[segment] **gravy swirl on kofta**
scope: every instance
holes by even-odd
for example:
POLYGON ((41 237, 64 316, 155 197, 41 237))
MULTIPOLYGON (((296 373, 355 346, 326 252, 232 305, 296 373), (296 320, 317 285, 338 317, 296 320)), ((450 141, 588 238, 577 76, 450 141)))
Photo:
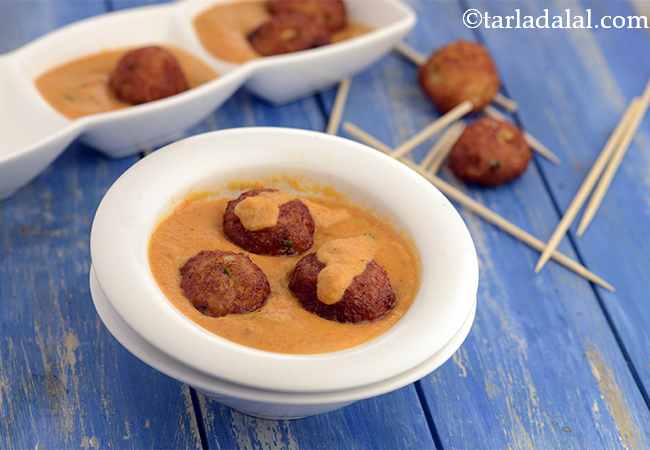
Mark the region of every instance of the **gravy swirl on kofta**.
POLYGON ((315 226, 313 218, 307 206, 300 200, 278 191, 270 189, 259 189, 245 192, 236 199, 228 203, 226 211, 223 217, 223 227, 225 235, 233 242, 245 250, 258 254, 271 255, 292 255, 305 252, 312 246, 315 226))
POLYGON ((289 288, 299 300, 304 308, 326 319, 341 322, 350 322, 354 323, 379 319, 394 307, 396 298, 387 273, 374 259, 375 249, 374 240, 367 235, 350 238, 332 240, 321 246, 319 250, 301 259, 290 276, 289 288))
POLYGON ((151 238, 149 250, 149 262, 152 274, 165 295, 180 312, 210 332, 244 345, 275 352, 303 354, 336 351, 359 345, 387 331, 404 315, 414 300, 419 284, 419 258, 410 240, 394 228, 391 223, 346 200, 329 186, 306 185, 290 177, 286 182, 297 193, 263 188, 260 181, 233 182, 229 189, 244 192, 236 198, 205 196, 194 196, 186 200, 158 225, 151 238), (312 248, 308 256, 301 254, 312 248), (304 193, 317 192, 318 196, 304 193))

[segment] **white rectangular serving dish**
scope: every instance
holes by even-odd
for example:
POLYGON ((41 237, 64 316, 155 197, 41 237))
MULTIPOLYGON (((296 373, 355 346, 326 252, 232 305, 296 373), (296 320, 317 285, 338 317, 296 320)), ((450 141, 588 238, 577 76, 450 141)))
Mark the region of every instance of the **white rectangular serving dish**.
POLYGON ((0 56, 0 152, 0 199, 8 196, 42 171, 77 137, 110 157, 122 157, 134 154, 142 149, 170 142, 211 113, 243 85, 256 94, 274 103, 289 102, 324 88, 363 69, 389 51, 414 25, 415 17, 412 11, 398 0, 346 0, 351 20, 362 22, 374 28, 372 32, 351 40, 311 50, 259 59, 241 65, 231 64, 214 58, 201 45, 192 25, 193 17, 211 6, 233 0, 187 0, 166 5, 142 7, 98 16, 64 27, 12 52, 0 56), (218 78, 194 89, 169 98, 124 109, 70 120, 56 111, 41 97, 34 84, 34 79, 46 70, 76 58, 108 49, 138 46, 148 44, 168 44, 188 51, 207 62, 220 74, 218 78))

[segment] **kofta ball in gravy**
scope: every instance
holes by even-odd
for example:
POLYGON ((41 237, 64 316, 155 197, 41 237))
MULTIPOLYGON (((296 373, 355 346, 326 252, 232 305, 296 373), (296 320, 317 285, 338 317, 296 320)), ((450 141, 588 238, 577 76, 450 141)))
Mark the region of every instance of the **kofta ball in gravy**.
POLYGON ((180 269, 182 291, 196 309, 209 316, 215 317, 252 312, 263 306, 270 294, 270 285, 264 272, 245 255, 232 252, 214 250, 216 251, 202 251, 189 259, 180 269))
MULTIPOLYGON (((388 331, 405 315, 415 300, 420 284, 421 265, 418 252, 412 240, 392 224, 391 220, 377 215, 364 204, 353 203, 331 186, 317 184, 307 179, 281 175, 263 179, 230 180, 224 189, 218 186, 216 191, 192 193, 166 214, 152 232, 148 260, 152 275, 165 296, 178 312, 208 332, 242 345, 268 351, 292 354, 313 354, 344 350, 364 343, 388 331), (273 187, 291 199, 298 199, 307 206, 316 224, 313 249, 326 267, 316 274, 316 296, 322 295, 321 303, 329 302, 331 307, 340 299, 356 277, 362 281, 367 277, 361 274, 369 267, 369 278, 374 280, 386 277, 372 275, 373 261, 383 269, 390 279, 390 285, 395 295, 394 306, 380 318, 352 323, 326 319, 306 309, 288 286, 298 263, 306 255, 274 256, 247 253, 227 238, 222 225, 222 219, 232 198, 228 198, 227 192, 242 192, 263 186, 273 187), (270 295, 260 309, 248 314, 229 314, 215 318, 204 314, 195 307, 182 288, 180 270, 191 258, 207 249, 238 254, 245 253, 264 274, 270 284, 270 295), (338 257, 349 253, 352 248, 357 248, 356 255, 360 257, 348 261, 338 257)), ((261 226, 267 213, 247 218, 261 226)), ((375 290, 383 282, 372 281, 375 290)))
POLYGON ((219 2, 196 15, 193 21, 194 29, 203 47, 216 58, 229 62, 239 64, 272 54, 279 54, 288 50, 304 50, 312 47, 322 41, 321 45, 335 43, 358 37, 372 31, 373 28, 362 23, 348 21, 345 11, 340 0, 321 0, 271 1, 248 0, 240 1, 235 0, 226 2, 219 2), (304 19, 291 19, 299 24, 288 26, 284 18, 260 28, 275 17, 280 17, 288 14, 301 15, 304 19), (306 29, 304 24, 319 21, 319 27, 312 29, 306 29))
POLYGON ((302 14, 289 13, 274 16, 254 30, 248 37, 251 45, 257 53, 263 56, 270 56, 294 52, 313 48, 328 44, 331 39, 331 34, 324 22, 302 14))
POLYGON ((265 255, 293 255, 302 253, 308 250, 313 244, 315 225, 314 220, 307 206, 300 200, 286 193, 271 189, 258 189, 245 192, 236 199, 229 202, 223 217, 223 227, 224 233, 229 240, 245 250, 253 253, 265 255))
POLYGON ((267 6, 270 13, 274 15, 292 13, 302 14, 316 19, 324 23, 330 32, 335 32, 343 30, 347 24, 347 17, 345 5, 342 0, 269 0, 267 6))
POLYGON ((467 182, 487 186, 497 186, 511 181, 518 177, 525 171, 532 156, 532 152, 522 132, 515 125, 489 117, 483 117, 470 124, 464 131, 452 149, 449 156, 449 166, 457 177, 467 182))
POLYGON ((361 236, 359 237, 334 240, 323 245, 317 252, 306 256, 298 262, 290 277, 289 287, 305 309, 329 320, 355 323, 380 319, 395 306, 396 298, 387 273, 374 259, 374 244, 371 237, 361 236))
POLYGON ((176 57, 170 52, 160 46, 150 46, 129 51, 120 59, 109 78, 109 87, 113 93, 119 100, 132 104, 139 104, 161 99, 178 94, 189 89, 189 83, 176 57))
POLYGON ((449 44, 436 50, 419 69, 419 80, 422 88, 440 112, 445 113, 465 101, 471 101, 474 111, 479 111, 489 104, 496 95, 500 87, 500 80, 494 63, 487 49, 481 44, 461 40, 449 44))
MULTIPOLYGON (((39 92, 52 108, 70 119, 127 108, 134 104, 118 99, 109 85, 109 80, 119 62, 133 48, 123 48, 106 50, 82 56, 51 68, 43 73, 34 81, 39 92)), ((172 46, 165 46, 166 50, 173 54, 181 66, 191 89, 199 86, 219 76, 209 65, 191 53, 172 46)))

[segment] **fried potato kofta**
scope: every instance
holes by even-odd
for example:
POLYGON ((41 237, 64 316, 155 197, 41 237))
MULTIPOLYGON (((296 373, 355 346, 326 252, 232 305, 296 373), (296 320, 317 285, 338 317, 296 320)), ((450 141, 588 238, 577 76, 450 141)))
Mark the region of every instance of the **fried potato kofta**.
POLYGON ((481 44, 459 40, 442 47, 435 51, 419 69, 419 80, 422 88, 440 112, 445 113, 468 99, 474 105, 474 111, 479 111, 489 104, 496 95, 500 87, 500 80, 494 63, 487 49, 481 44))
POLYGON ((497 186, 511 181, 518 177, 525 171, 532 156, 532 152, 522 132, 515 125, 489 117, 483 117, 470 124, 464 131, 452 149, 449 156, 449 166, 457 177, 467 182, 487 186, 497 186))
POLYGON ((199 311, 208 316, 219 317, 231 314, 240 314, 254 311, 263 306, 270 293, 270 286, 267 278, 260 268, 251 261, 247 255, 217 250, 215 251, 202 251, 188 260, 180 269, 181 279, 181 287, 184 294, 199 311))
POLYGON ((236 211, 237 206, 246 199, 266 192, 271 193, 280 191, 272 189, 259 189, 248 191, 242 194, 236 199, 228 203, 223 218, 223 227, 224 233, 229 240, 244 249, 253 253, 267 255, 293 255, 305 252, 312 246, 315 227, 314 220, 307 206, 298 199, 294 199, 280 205, 275 225, 255 230, 246 229, 236 211))
POLYGON ((170 51, 158 46, 148 46, 129 51, 120 59, 110 75, 109 82, 110 91, 120 100, 132 104, 139 104, 161 99, 178 94, 189 89, 188 81, 176 57, 170 51))
POLYGON ((291 13, 297 13, 312 17, 324 23, 330 32, 336 32, 344 29, 347 24, 347 15, 345 5, 342 0, 269 0, 267 4, 268 9, 271 14, 275 15, 291 13))
POLYGON ((318 275, 327 266, 318 260, 316 252, 304 257, 298 262, 290 276, 289 288, 298 299, 305 309, 325 319, 341 322, 349 322, 353 323, 375 320, 385 315, 395 306, 396 297, 387 274, 379 264, 373 260, 367 263, 365 270, 359 275, 353 278, 352 282, 345 291, 343 296, 338 302, 331 304, 325 304, 318 299, 318 275))
POLYGON ((331 40, 331 34, 324 22, 303 14, 290 13, 275 15, 248 35, 249 41, 257 53, 263 56, 270 56, 294 52, 313 48, 328 44, 331 40))

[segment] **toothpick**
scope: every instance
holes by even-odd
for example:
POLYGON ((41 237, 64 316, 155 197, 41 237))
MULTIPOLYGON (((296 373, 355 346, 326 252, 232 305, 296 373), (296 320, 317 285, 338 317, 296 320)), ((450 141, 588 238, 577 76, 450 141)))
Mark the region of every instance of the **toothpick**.
POLYGON ((650 82, 648 82, 641 104, 637 109, 635 117, 630 122, 630 124, 621 140, 619 147, 615 150, 614 154, 596 188, 587 207, 579 225, 577 232, 577 236, 582 236, 598 210, 601 203, 629 147, 631 142, 636 134, 646 112, 650 101, 650 82))
POLYGON ((436 145, 438 147, 435 152, 435 153, 428 166, 424 168, 430 173, 434 175, 438 172, 441 166, 462 134, 466 127, 462 120, 452 125, 448 129, 436 145))
POLYGON ((423 65, 426 61, 426 57, 406 44, 401 42, 395 46, 395 50, 407 59, 411 61, 414 65, 419 66, 423 65))
POLYGON ((497 93, 493 101, 493 102, 507 110, 513 113, 517 111, 518 107, 517 103, 513 100, 506 97, 502 93, 497 93))
MULTIPOLYGON (((549 149, 538 140, 527 132, 523 132, 524 137, 528 144, 531 148, 542 156, 554 163, 559 165, 561 162, 558 156, 549 149)), ((487 106, 484 111, 487 115, 499 120, 506 121, 510 120, 503 114, 491 106, 487 106)))
POLYGON ((640 100, 637 98, 632 101, 615 130, 611 135, 596 161, 587 175, 574 198, 551 236, 535 267, 535 272, 539 272, 548 260, 553 251, 558 245, 575 218, 597 181, 606 164, 610 159, 626 128, 626 125, 630 119, 634 117, 635 112, 640 100))
POLYGON ((472 103, 469 101, 465 101, 458 105, 433 122, 408 140, 395 149, 395 157, 405 156, 418 146, 449 125, 472 111, 473 107, 472 103))
MULTIPOLYGON (((441 191, 469 210, 516 238, 538 251, 544 250, 544 243, 507 220, 474 200, 456 188, 436 176, 426 172, 404 157, 396 157, 388 146, 351 123, 347 123, 343 126, 351 135, 371 146, 398 159, 422 175, 441 191)), ((614 287, 602 278, 594 274, 577 262, 565 255, 554 250, 551 255, 557 262, 588 280, 597 284, 610 291, 615 291, 614 287)))
POLYGON ((342 116, 349 92, 351 83, 350 79, 344 79, 339 84, 333 108, 331 112, 326 132, 329 134, 337 134, 342 116))

